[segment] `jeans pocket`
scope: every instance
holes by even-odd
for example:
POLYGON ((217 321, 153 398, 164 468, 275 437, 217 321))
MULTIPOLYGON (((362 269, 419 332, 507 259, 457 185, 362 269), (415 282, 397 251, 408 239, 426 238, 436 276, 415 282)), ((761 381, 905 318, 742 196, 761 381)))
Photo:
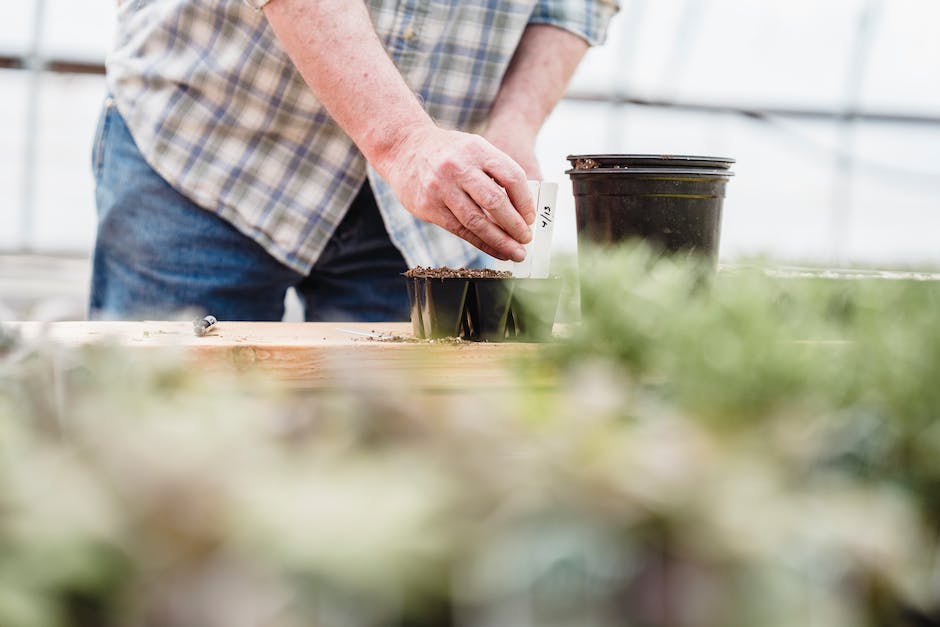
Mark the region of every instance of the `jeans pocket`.
POLYGON ((105 143, 110 122, 111 113, 114 108, 114 101, 112 97, 108 96, 105 100, 101 114, 100 114, 93 141, 92 160, 92 168, 93 174, 96 180, 100 179, 105 154, 105 143))

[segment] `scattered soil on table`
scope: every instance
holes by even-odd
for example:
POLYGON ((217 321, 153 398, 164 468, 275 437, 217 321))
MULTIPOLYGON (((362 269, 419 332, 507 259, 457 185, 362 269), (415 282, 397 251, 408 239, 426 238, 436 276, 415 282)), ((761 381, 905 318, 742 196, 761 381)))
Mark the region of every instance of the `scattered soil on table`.
POLYGON ((448 267, 436 268, 426 268, 419 266, 406 271, 404 275, 409 278, 465 278, 469 279, 486 278, 498 278, 503 279, 512 277, 512 273, 508 271, 500 271, 489 269, 453 269, 448 267))
POLYGON ((392 343, 410 343, 433 344, 458 345, 471 343, 458 336, 439 338, 431 338, 425 339, 419 338, 409 335, 394 334, 372 330, 370 335, 353 338, 354 342, 364 341, 369 342, 392 343))
POLYGON ((385 343, 408 343, 454 345, 461 345, 471 343, 459 337, 431 338, 424 339, 416 338, 412 336, 394 335, 384 336, 362 338, 367 341, 385 343))

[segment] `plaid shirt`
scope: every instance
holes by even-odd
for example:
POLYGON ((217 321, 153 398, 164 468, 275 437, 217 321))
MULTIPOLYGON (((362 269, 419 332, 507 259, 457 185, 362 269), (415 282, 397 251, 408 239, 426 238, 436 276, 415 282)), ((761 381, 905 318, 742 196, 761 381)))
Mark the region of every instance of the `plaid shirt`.
MULTIPOLYGON (((333 121, 299 75, 259 11, 238 0, 125 0, 119 3, 118 42, 107 61, 108 86, 144 157, 168 182, 199 205, 224 217, 285 265, 307 275, 366 178, 370 182, 391 239, 410 265, 462 267, 479 261, 479 251, 439 227, 418 220, 408 213, 342 130, 333 121)), ((595 45, 603 40, 609 20, 618 8, 615 0, 367 0, 376 31, 407 84, 417 93, 431 117, 442 127, 474 132, 480 131, 526 24, 546 22, 576 33, 595 45)))

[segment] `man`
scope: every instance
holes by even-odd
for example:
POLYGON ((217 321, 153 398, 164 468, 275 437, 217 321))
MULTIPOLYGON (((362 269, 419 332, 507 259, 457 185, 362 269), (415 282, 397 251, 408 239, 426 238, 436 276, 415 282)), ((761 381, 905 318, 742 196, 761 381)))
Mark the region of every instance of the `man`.
POLYGON ((118 43, 107 62, 109 93, 93 150, 99 218, 90 309, 91 317, 134 318, 198 307, 225 320, 280 320, 286 289, 294 286, 304 301, 307 320, 390 320, 407 318, 407 302, 399 274, 412 265, 474 266, 483 262, 481 252, 500 259, 522 260, 535 212, 525 180, 541 178, 534 154, 535 135, 558 100, 589 44, 600 43, 616 7, 614 0, 368 0, 124 0, 119 3, 118 43))

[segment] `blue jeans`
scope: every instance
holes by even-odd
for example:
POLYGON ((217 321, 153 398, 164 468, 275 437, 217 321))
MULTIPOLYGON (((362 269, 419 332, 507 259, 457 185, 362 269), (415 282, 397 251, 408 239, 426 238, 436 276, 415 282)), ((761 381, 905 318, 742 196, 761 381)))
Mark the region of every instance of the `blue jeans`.
POLYGON ((98 228, 94 253, 89 317, 93 319, 162 319, 196 311, 213 314, 220 320, 248 320, 275 321, 283 319, 285 292, 293 286, 304 303, 307 321, 407 321, 409 310, 404 280, 400 275, 408 268, 401 254, 390 240, 369 186, 366 182, 309 275, 305 276, 278 262, 253 240, 215 214, 200 207, 174 189, 146 163, 116 107, 109 98, 100 119, 93 154, 98 214, 98 228))

